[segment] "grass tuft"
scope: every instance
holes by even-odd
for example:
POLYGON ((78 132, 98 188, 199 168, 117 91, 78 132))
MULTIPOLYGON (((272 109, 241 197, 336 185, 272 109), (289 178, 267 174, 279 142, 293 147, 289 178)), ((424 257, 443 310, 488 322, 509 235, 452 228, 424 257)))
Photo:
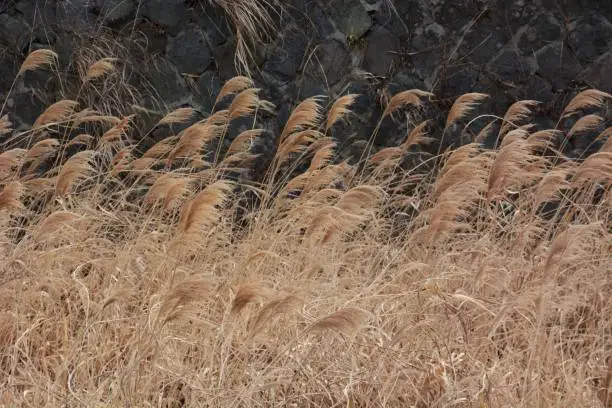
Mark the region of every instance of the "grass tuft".
MULTIPOLYGON (((14 131, 7 115, 0 118, 0 133, 5 141, 0 150, 0 406, 196 406, 209 407, 294 406, 306 407, 349 406, 476 407, 525 406, 609 408, 611 399, 612 274, 612 155, 607 128, 606 92, 585 91, 569 103, 562 115, 574 119, 571 129, 538 129, 529 122, 535 101, 521 101, 507 109, 497 136, 492 125, 472 142, 434 155, 430 146, 452 126, 455 132, 487 95, 470 93, 458 98, 440 129, 432 117, 414 125, 400 144, 378 148, 369 142, 360 162, 344 158, 334 124, 351 120, 355 95, 346 95, 324 106, 319 98, 306 99, 293 110, 284 129, 276 134, 258 125, 258 112, 272 109, 246 76, 227 81, 216 100, 228 104, 195 123, 192 108, 172 110, 150 128, 137 112, 86 104, 104 87, 121 87, 122 77, 100 62, 88 77, 103 78, 51 105, 28 131, 14 131), (564 154, 564 143, 594 133, 600 150, 581 158, 564 154), (255 118, 236 138, 227 130, 245 118, 255 118), (494 149, 486 149, 478 139, 498 136, 494 149), (141 135, 159 134, 159 138, 145 143, 141 135)), ((393 96, 381 117, 425 107, 429 93, 411 89, 393 96)), ((52 60, 53 53, 30 56, 31 68, 52 60)))

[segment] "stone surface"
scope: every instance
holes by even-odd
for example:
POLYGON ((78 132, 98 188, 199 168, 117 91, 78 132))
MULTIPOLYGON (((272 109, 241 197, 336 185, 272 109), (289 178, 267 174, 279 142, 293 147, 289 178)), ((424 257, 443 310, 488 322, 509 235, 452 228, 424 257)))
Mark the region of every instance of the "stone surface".
POLYGON ((372 24, 372 20, 362 3, 358 0, 333 0, 328 4, 329 13, 336 24, 337 29, 348 37, 360 38, 369 30, 372 24))
POLYGON ((296 100, 302 100, 313 96, 322 95, 328 95, 328 88, 326 84, 323 79, 319 76, 314 76, 306 74, 301 77, 303 78, 297 80, 295 84, 294 95, 296 100))
POLYGON ((64 25, 72 30, 78 29, 91 28, 93 24, 96 20, 96 16, 93 12, 92 4, 90 0, 64 0, 66 1, 57 2, 56 14, 58 21, 58 23, 64 25))
POLYGON ((22 21, 14 17, 7 14, 0 14, 0 45, 8 46, 11 51, 22 51, 26 46, 28 41, 27 34, 27 25, 22 21))
POLYGON ((544 47, 535 54, 538 65, 538 73, 552 84, 554 88, 564 88, 571 80, 575 78, 580 71, 580 66, 573 56, 570 50, 561 42, 555 42, 544 47))
POLYGON ((202 29, 204 30, 211 46, 217 46, 226 42, 232 34, 231 29, 226 22, 224 13, 218 8, 213 6, 208 2, 199 2, 194 9, 195 19, 196 24, 202 29))
POLYGON ((153 23, 146 21, 138 24, 138 31, 142 36, 145 41, 145 46, 148 53, 152 55, 157 55, 165 53, 168 42, 168 36, 164 33, 165 32, 153 23))
POLYGON ((335 30, 333 24, 328 16, 322 8, 317 5, 314 5, 310 14, 310 18, 308 21, 312 26, 312 31, 314 31, 318 39, 324 39, 332 35, 335 30))
POLYGON ((583 71, 583 72, 578 76, 585 81, 591 86, 610 92, 612 91, 612 49, 597 59, 594 63, 583 71))
MULTIPOLYGON (((392 6, 388 0, 286 0, 283 12, 270 14, 277 28, 265 44, 254 44, 251 72, 263 97, 278 105, 278 116, 265 122, 272 134, 284 123, 292 107, 306 97, 322 94, 333 97, 351 92, 361 93, 353 108, 356 112, 350 125, 338 124, 333 133, 344 151, 359 147, 376 125, 386 97, 406 89, 417 88, 435 92, 438 105, 426 113, 442 120, 441 108, 448 108, 451 101, 462 93, 476 91, 490 93, 493 113, 502 115, 510 103, 520 99, 537 99, 543 101, 542 115, 554 115, 572 95, 589 86, 612 92, 610 69, 612 65, 612 2, 585 0, 472 0, 464 2, 445 0, 395 0, 392 6)), ((53 76, 46 70, 27 74, 15 92, 8 111, 20 126, 32 121, 42 103, 32 89, 44 89, 49 94, 44 103, 64 97, 67 89, 79 89, 77 69, 93 58, 119 56, 124 67, 121 78, 141 91, 142 106, 157 110, 189 103, 206 113, 212 108, 214 97, 223 82, 240 73, 235 64, 237 38, 230 19, 214 0, 9 0, 0 2, 0 97, 5 95, 26 53, 36 48, 50 48, 58 53, 63 90, 47 81, 53 76), (31 104, 18 113, 16 102, 31 104)), ((384 121, 376 143, 381 146, 395 143, 405 130, 400 123, 384 121)))
POLYGON ((232 38, 225 43, 220 45, 213 50, 214 60, 220 75, 221 79, 225 81, 238 74, 236 67, 235 53, 236 47, 236 43, 235 38, 232 38))
POLYGON ((49 104, 42 100, 39 93, 34 88, 18 86, 12 92, 10 97, 7 101, 7 108, 9 109, 14 108, 14 114, 10 116, 12 122, 18 127, 24 124, 29 124, 33 123, 49 104))
POLYGON ((504 81, 516 81, 514 82, 522 81, 526 76, 534 73, 537 68, 534 62, 529 59, 524 57, 514 50, 510 49, 506 49, 491 62, 490 69, 504 81))
POLYGON ((437 23, 431 23, 414 31, 411 42, 410 53, 410 61, 416 72, 420 77, 425 79, 430 87, 432 80, 435 76, 445 51, 444 40, 446 33, 445 29, 437 23))
POLYGON ((374 75, 381 76, 386 76, 391 70, 397 60, 398 41, 396 36, 385 28, 379 27, 365 37, 367 43, 364 56, 363 68, 374 75))
POLYGON ((578 61, 583 65, 591 63, 599 56, 612 48, 612 25, 602 17, 595 14, 590 14, 576 20, 571 26, 571 33, 569 37, 569 42, 574 53, 578 61))
POLYGON ((211 112, 216 98, 220 90, 221 82, 219 76, 213 71, 207 71, 198 77, 198 100, 203 111, 207 112, 211 112))
POLYGON ((560 39, 563 35, 563 28, 561 23, 554 14, 548 13, 540 13, 532 19, 525 29, 524 32, 519 35, 518 42, 518 47, 524 54, 529 55, 550 43, 560 39))
POLYGON ((141 14, 155 23, 167 27, 171 30, 176 30, 184 20, 186 9, 183 0, 142 0, 142 6, 141 14))
POLYGON ((305 70, 310 76, 317 76, 322 78, 327 85, 332 86, 339 82, 346 73, 350 63, 350 55, 345 45, 337 40, 328 40, 318 45, 317 45, 314 53, 305 70))
POLYGON ((427 88, 424 82, 417 76, 409 71, 410 70, 405 69, 398 72, 394 75, 389 83, 388 88, 390 94, 393 95, 399 92, 410 89, 415 89, 426 90, 427 88))
POLYGON ((169 59, 174 62, 181 73, 198 74, 205 71, 211 63, 213 55, 210 48, 205 35, 198 27, 190 27, 181 31, 177 36, 170 39, 167 46, 166 54, 169 59))
POLYGON ((276 45, 269 54, 268 58, 263 67, 265 71, 277 76, 281 80, 287 81, 295 77, 306 56, 305 54, 308 43, 308 39, 301 30, 296 27, 287 27, 280 35, 276 45))
POLYGON ((54 33, 57 23, 57 9, 53 2, 36 3, 29 0, 20 0, 15 6, 16 11, 22 16, 24 22, 26 22, 32 29, 33 40, 44 42, 54 41, 55 37, 54 33))
POLYGON ((374 19, 376 23, 384 27, 395 34, 399 37, 409 37, 412 33, 415 27, 420 27, 427 16, 426 9, 419 0, 402 0, 394 3, 394 8, 389 7, 387 3, 383 3, 374 15, 374 19))
POLYGON ((99 11, 99 15, 107 22, 112 23, 132 17, 136 10, 136 3, 132 0, 96 0, 95 3, 99 11))
POLYGON ((168 60, 161 58, 157 58, 149 65, 145 75, 151 87, 154 91, 153 97, 160 100, 171 109, 176 106, 185 102, 189 94, 185 81, 181 76, 174 65, 168 60))

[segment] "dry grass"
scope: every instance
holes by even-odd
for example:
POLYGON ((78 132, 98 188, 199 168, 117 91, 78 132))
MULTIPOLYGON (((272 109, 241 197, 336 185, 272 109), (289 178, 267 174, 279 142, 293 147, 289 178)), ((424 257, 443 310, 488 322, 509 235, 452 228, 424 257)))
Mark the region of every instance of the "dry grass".
POLYGON ((249 76, 251 64, 254 58, 255 48, 265 42, 271 33, 276 30, 272 13, 282 13, 283 9, 283 2, 276 0, 205 0, 210 1, 223 9, 227 15, 233 28, 236 39, 236 45, 235 62, 239 71, 249 76))
MULTIPOLYGON (((349 118, 353 96, 344 97, 326 112, 316 99, 307 100, 294 111, 280 136, 251 129, 237 137, 225 153, 208 162, 210 142, 222 135, 229 122, 261 105, 252 83, 240 78, 224 89, 222 98, 234 98, 229 111, 220 111, 138 154, 131 136, 138 122, 130 115, 101 122, 84 135, 70 119, 87 109, 66 98, 43 113, 35 129, 20 135, 23 145, 0 150, 0 406, 49 407, 67 406, 354 407, 612 407, 612 284, 611 195, 612 153, 603 150, 579 162, 550 149, 562 130, 531 132, 524 124, 531 102, 516 106, 506 116, 503 141, 498 150, 485 150, 475 142, 436 157, 439 167, 402 168, 398 163, 413 146, 431 142, 436 133, 429 121, 415 127, 401 145, 365 158, 373 165, 362 171, 335 158, 332 123, 349 118), (251 146, 261 137, 273 137, 279 145, 264 180, 229 181, 227 168, 248 166, 251 146), (258 196, 259 206, 243 206, 247 197, 258 196)), ((570 103, 563 115, 577 115, 581 108, 602 107, 606 94, 593 91, 570 103)), ((473 93, 460 99, 447 119, 457 125, 484 96, 473 93)), ((411 89, 392 100, 384 115, 402 106, 424 104, 421 93, 411 89)), ((569 133, 575 137, 601 123, 603 110, 579 121, 569 133)), ((163 124, 181 123, 192 115, 191 110, 177 110, 161 118, 163 124)), ((16 141, 7 117, 1 130, 16 141)))

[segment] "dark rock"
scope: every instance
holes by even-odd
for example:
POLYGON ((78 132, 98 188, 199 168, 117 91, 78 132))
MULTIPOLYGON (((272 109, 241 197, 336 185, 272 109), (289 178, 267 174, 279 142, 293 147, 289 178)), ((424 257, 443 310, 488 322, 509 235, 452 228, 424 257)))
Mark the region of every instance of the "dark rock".
POLYGON ((453 60, 459 60, 461 59, 468 60, 476 64, 484 65, 490 62, 493 57, 509 42, 511 38, 505 25, 501 25, 494 19, 487 16, 477 21, 468 31, 463 37, 459 47, 456 51, 451 51, 453 60))
POLYGON ((328 10, 333 21, 335 21, 337 29, 348 37, 360 38, 369 30, 372 24, 372 19, 360 1, 352 0, 333 0, 329 3, 328 10))
POLYGON ((472 92, 479 79, 479 73, 468 66, 450 66, 440 71, 438 78, 439 81, 438 86, 433 92, 438 96, 442 98, 452 97, 453 98, 469 92, 472 92))
MULTIPOLYGON (((261 89, 259 96, 261 100, 262 99, 268 101, 274 104, 277 108, 277 115, 279 115, 278 110, 288 103, 289 97, 286 84, 275 82, 266 82, 265 80, 261 82, 256 82, 256 86, 261 89)), ((272 121, 276 123, 276 120, 272 121)))
POLYGON ((216 64, 222 80, 227 80, 237 75, 235 55, 236 51, 236 41, 234 36, 229 41, 217 47, 213 50, 214 60, 216 64))
POLYGON ((214 7, 207 1, 203 2, 198 2, 194 11, 197 18, 197 24, 204 30, 211 45, 216 46, 223 44, 232 36, 232 29, 224 13, 220 7, 214 7))
POLYGON ((332 127, 332 134, 338 143, 338 150, 346 149, 356 140, 364 140, 370 137, 382 112, 378 103, 376 92, 366 79, 357 79, 347 84, 346 94, 358 94, 355 102, 350 108, 352 113, 348 117, 346 122, 340 122, 332 127))
POLYGON ((276 76, 280 79, 285 81, 294 79, 303 61, 306 57, 306 51, 308 44, 308 40, 302 31, 294 27, 287 27, 281 34, 276 45, 272 50, 267 60, 264 65, 264 70, 276 76))
POLYGON ((360 115, 367 112, 372 106, 376 104, 376 95, 374 91, 370 85, 367 81, 362 79, 363 80, 355 80, 350 82, 347 86, 347 94, 355 94, 359 95, 355 102, 351 107, 351 110, 360 115))
POLYGON ((571 32, 569 38, 569 42, 578 60, 582 64, 587 64, 592 62, 600 55, 612 48, 612 26, 601 17, 594 14, 590 14, 580 18, 571 24, 571 32))
POLYGON ((552 42, 561 40, 563 36, 563 30, 562 25, 556 17, 550 13, 540 13, 535 18, 530 21, 525 30, 521 35, 518 42, 518 46, 521 51, 527 55, 531 54, 548 44, 552 42))
POLYGON ((385 28, 379 27, 371 32, 366 38, 367 44, 364 56, 363 68, 376 76, 386 76, 397 61, 397 55, 398 41, 396 36, 385 28))
MULTIPOLYGON (((351 92, 363 93, 352 108, 356 112, 351 125, 339 124, 332 134, 347 149, 355 140, 368 139, 381 114, 383 96, 414 88, 434 91, 445 106, 462 93, 476 91, 490 93, 496 113, 515 100, 528 98, 550 101, 545 114, 553 115, 567 103, 568 95, 589 85, 607 91, 611 89, 612 2, 587 0, 470 0, 463 2, 434 0, 285 0, 282 14, 271 10, 270 17, 278 30, 270 30, 271 38, 252 47, 253 59, 249 67, 256 82, 281 111, 280 120, 297 101, 318 94, 336 95, 351 92), (360 75, 367 70, 374 75, 360 75)), ((5 94, 26 52, 38 48, 50 48, 58 53, 63 91, 78 90, 77 57, 94 57, 87 48, 119 52, 117 56, 126 62, 125 79, 144 96, 143 106, 157 110, 161 104, 174 106, 191 101, 205 112, 212 108, 214 96, 223 82, 242 71, 236 64, 236 38, 231 20, 215 0, 0 0, 0 99, 5 94), (155 66, 146 65, 149 60, 160 56, 167 58, 155 66), (148 93, 158 93, 159 101, 145 100, 148 93), (147 84, 145 89, 140 88, 139 80, 147 84), (196 75, 181 77, 184 72, 196 75)), ((31 88, 39 92, 46 106, 58 97, 58 85, 48 79, 54 76, 43 70, 25 74, 14 94, 22 104, 34 99, 31 88)), ((376 144, 394 144, 405 130, 398 123, 384 122, 376 144)), ((16 116, 16 122, 31 120, 36 109, 28 107, 16 116)), ((274 128, 274 118, 265 124, 274 128)))
POLYGON ((162 58, 157 58, 149 65, 145 75, 148 80, 150 87, 154 93, 152 96, 166 105, 171 109, 189 99, 189 92, 185 82, 173 64, 167 60, 162 58))
POLYGON ((580 71, 580 67, 571 54, 571 52, 562 42, 556 42, 544 47, 535 54, 538 65, 538 73, 552 84, 554 88, 562 88, 566 87, 569 81, 575 78, 580 71))
POLYGON ((58 20, 58 23, 70 28, 70 30, 74 30, 87 28, 90 30, 94 25, 96 20, 96 16, 93 12, 93 8, 91 2, 88 0, 68 0, 57 3, 56 15, 58 20))
POLYGON ((141 12, 143 16, 160 25, 167 27, 172 32, 176 31, 183 22, 186 10, 183 0, 142 0, 141 12))
POLYGON ((279 133, 281 132, 285 125, 287 121, 288 120, 293 108, 290 103, 289 104, 288 102, 281 105, 279 110, 277 114, 276 127, 277 128, 279 133))
POLYGON ((153 23, 144 21, 138 25, 138 29, 141 34, 146 38, 146 50, 150 55, 154 55, 165 54, 166 49, 168 42, 168 38, 166 34, 157 26, 153 23))
POLYGON ((23 16, 23 20, 28 22, 31 26, 32 30, 32 36, 34 41, 45 42, 52 42, 56 38, 54 33, 57 23, 56 6, 51 2, 45 2, 42 4, 33 2, 30 0, 22 0, 15 5, 15 9, 23 16))
POLYGON ((20 52, 24 50, 28 43, 29 29, 27 25, 21 20, 6 14, 0 14, 0 45, 8 46, 14 50, 20 52))
POLYGON ((54 46, 54 51, 58 54, 59 64, 61 66, 67 66, 73 62, 73 56, 75 51, 79 45, 80 42, 79 37, 71 33, 63 31, 59 31, 57 36, 57 40, 54 46))
POLYGON ((380 147, 398 146, 405 138, 407 133, 405 120, 398 120, 398 118, 384 117, 381 123, 374 139, 374 145, 380 147))
POLYGON ((490 65, 490 69, 504 81, 508 81, 515 82, 524 78, 526 75, 534 73, 537 68, 534 63, 530 63, 530 61, 519 54, 515 50, 507 49, 500 54, 490 65))
POLYGON ((480 14, 481 10, 481 6, 472 2, 436 1, 433 5, 432 9, 433 19, 451 33, 457 33, 471 20, 469 19, 456 18, 458 17, 456 16, 468 14, 472 16, 476 16, 480 14))
POLYGON ((175 64, 181 73, 186 73, 197 74, 205 71, 211 63, 213 55, 211 51, 204 33, 198 28, 194 27, 190 27, 182 31, 168 42, 166 53, 167 57, 175 64))
POLYGON ((395 2, 393 7, 389 7, 385 1, 374 15, 374 19, 376 23, 386 28, 400 38, 410 35, 415 28, 420 26, 423 22, 427 13, 423 8, 421 4, 418 0, 404 0, 395 2))
POLYGON ((216 72, 211 71, 207 71, 200 75, 198 80, 199 102, 202 110, 207 112, 211 112, 216 98, 220 90, 221 86, 219 77, 216 72))
POLYGON ((579 76, 591 86, 608 92, 612 92, 612 76, 611 72, 612 62, 612 51, 609 51, 596 60, 592 65, 582 72, 579 76))
POLYGON ((411 61, 417 73, 423 78, 428 79, 433 78, 441 62, 446 33, 443 27, 436 23, 432 23, 423 28, 415 30, 412 40, 412 52, 411 61))
POLYGON ((540 76, 538 75, 531 75, 528 79, 524 87, 523 98, 521 99, 533 99, 544 102, 550 101, 553 97, 552 89, 552 85, 540 76))
POLYGON ((329 37, 333 34, 335 30, 333 25, 329 18, 326 14, 324 10, 319 7, 318 5, 314 5, 309 15, 317 39, 324 39, 329 37))
POLYGON ((564 14, 570 16, 575 16, 591 12, 595 12, 609 19, 612 17, 612 4, 608 1, 599 1, 595 2, 588 0, 542 0, 542 7, 553 10, 560 10, 564 14))
POLYGON ((412 73, 406 70, 402 70, 395 74, 389 83, 388 86, 389 93, 392 95, 407 90, 413 89, 428 90, 425 84, 422 80, 412 73))
POLYGON ((17 59, 7 53, 4 55, 0 54, 0 100, 4 101, 4 100, 14 78, 19 68, 19 63, 17 59))
POLYGON ((326 85, 323 80, 319 76, 305 75, 301 79, 296 81, 295 86, 295 100, 301 101, 305 99, 313 96, 322 95, 326 95, 327 93, 326 85))
POLYGON ((125 20, 133 16, 133 15, 136 10, 136 5, 134 0, 95 0, 96 7, 99 9, 99 13, 102 19, 112 24, 118 21, 125 20))
POLYGON ((318 45, 317 45, 312 57, 309 61, 304 71, 308 73, 308 75, 321 77, 328 86, 332 86, 339 82, 347 72, 350 66, 351 60, 348 50, 344 44, 335 40, 328 40, 318 45))
MULTIPOLYGON (((514 86, 508 86, 508 84, 501 82, 497 78, 486 75, 480 75, 476 83, 471 90, 473 92, 487 93, 490 97, 482 103, 485 108, 481 113, 487 114, 494 113, 504 113, 510 105, 520 99, 525 99, 519 97, 519 88, 514 86)), ((489 118, 485 118, 473 123, 470 128, 473 131, 477 132, 488 123, 489 118)))
POLYGON ((15 126, 19 126, 29 128, 49 104, 42 100, 38 92, 31 88, 23 87, 15 88, 7 102, 7 110, 14 113, 10 117, 15 126))

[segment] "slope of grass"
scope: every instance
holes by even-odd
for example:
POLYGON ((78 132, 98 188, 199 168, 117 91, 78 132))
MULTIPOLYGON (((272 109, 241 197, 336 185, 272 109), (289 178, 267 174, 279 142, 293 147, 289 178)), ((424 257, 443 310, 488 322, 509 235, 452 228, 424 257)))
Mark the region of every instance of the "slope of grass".
MULTIPOLYGON (((134 116, 119 117, 79 105, 69 97, 47 108, 31 130, 16 134, 5 116, 0 122, 4 143, 0 157, 0 406, 63 406, 360 407, 611 407, 612 349, 611 222, 612 143, 609 129, 600 133, 600 151, 586 158, 572 159, 562 153, 567 134, 559 129, 531 132, 526 122, 533 101, 521 101, 504 116, 497 150, 485 150, 477 141, 430 157, 413 169, 401 166, 405 158, 433 140, 425 123, 414 127, 403 144, 367 154, 357 166, 338 160, 334 152, 333 124, 349 118, 353 95, 340 98, 328 109, 316 98, 304 101, 293 112, 281 134, 275 135, 277 147, 266 172, 255 178, 243 176, 253 162, 252 145, 265 134, 254 128, 238 136, 228 148, 215 148, 232 120, 272 110, 247 78, 237 77, 225 84, 218 98, 229 106, 140 152, 131 137, 138 122, 134 116)), ((611 95, 588 89, 569 103, 563 117, 579 118, 587 108, 600 115, 611 95)), ((431 94, 410 89, 391 98, 384 116, 418 108, 431 94)), ((458 99, 448 117, 447 127, 465 122, 485 95, 469 94, 458 99)), ((95 62, 84 78, 92 90, 113 70, 113 59, 95 62)), ((184 107, 165 116, 157 126, 187 124, 194 111, 184 107)), ((40 52, 27 60, 24 69, 40 69, 55 62, 53 52, 40 52)), ((574 125, 572 137, 593 129, 593 118, 574 125)))

